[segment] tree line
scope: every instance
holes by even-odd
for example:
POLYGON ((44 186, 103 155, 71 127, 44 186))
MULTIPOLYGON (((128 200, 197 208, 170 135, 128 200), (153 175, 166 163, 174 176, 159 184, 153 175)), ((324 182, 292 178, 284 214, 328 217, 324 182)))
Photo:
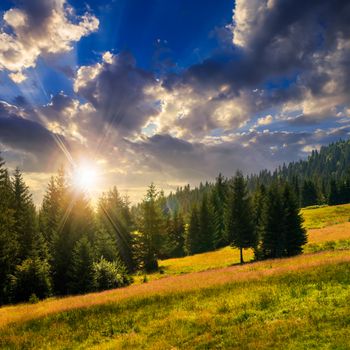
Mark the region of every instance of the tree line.
POLYGON ((56 176, 51 178, 41 205, 37 212, 31 195, 20 170, 16 169, 11 177, 2 159, 0 159, 0 304, 24 301, 56 295, 77 294, 125 286, 131 283, 130 273, 134 268, 133 261, 128 255, 130 234, 133 230, 128 202, 114 190, 101 197, 97 212, 93 210, 89 201, 84 194, 76 191, 69 184, 65 173, 62 168, 56 176))
POLYGON ((233 177, 228 179, 219 175, 214 183, 205 183, 193 189, 187 186, 167 196, 151 184, 142 202, 132 206, 127 197, 121 196, 116 187, 102 194, 94 210, 85 194, 74 189, 64 169, 60 169, 56 175, 50 179, 41 206, 36 210, 29 190, 19 169, 10 174, 4 162, 0 159, 0 304, 59 295, 83 293, 125 286, 132 282, 132 273, 139 271, 155 271, 158 267, 158 260, 200 253, 231 245, 240 249, 242 262, 244 248, 253 248, 256 259, 276 258, 300 254, 307 238, 299 211, 300 206, 313 204, 320 195, 312 177, 320 170, 318 181, 327 184, 327 201, 331 204, 349 202, 350 177, 344 168, 348 162, 350 142, 341 141, 312 154, 308 161, 303 161, 278 169, 274 173, 262 172, 258 175, 245 177, 239 172, 233 177), (318 159, 327 160, 325 167, 318 159))
MULTIPOLYGON (((248 189, 250 193, 255 192, 262 183, 267 187, 271 186, 275 182, 281 181, 289 183, 297 200, 298 206, 303 207, 327 204, 331 205, 349 203, 350 201, 350 140, 345 141, 339 141, 323 147, 319 151, 314 150, 307 159, 282 165, 273 171, 263 170, 256 174, 252 174, 246 177, 248 189)), ((171 208, 180 208, 186 215, 190 212, 193 205, 200 202, 204 196, 211 192, 215 184, 206 182, 200 184, 198 187, 192 188, 188 185, 179 188, 167 197, 168 202, 171 208)), ((227 181, 232 183, 232 178, 227 181)))

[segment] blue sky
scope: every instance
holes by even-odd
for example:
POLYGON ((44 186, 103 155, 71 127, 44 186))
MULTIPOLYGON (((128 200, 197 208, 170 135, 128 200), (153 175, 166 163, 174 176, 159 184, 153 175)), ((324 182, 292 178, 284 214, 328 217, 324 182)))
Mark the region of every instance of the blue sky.
POLYGON ((0 3, 0 149, 9 167, 21 166, 37 199, 40 199, 45 182, 61 163, 71 166, 83 160, 98 169, 102 175, 96 194, 114 184, 130 195, 132 200, 137 200, 151 181, 168 191, 187 183, 195 184, 202 180, 213 179, 220 171, 229 177, 237 168, 249 173, 266 168, 272 169, 281 163, 305 158, 312 149, 336 140, 349 137, 350 126, 349 87, 350 27, 349 22, 350 4, 343 0, 308 2, 297 0, 208 1, 184 0, 106 0, 100 1, 56 0, 6 1, 0 3))

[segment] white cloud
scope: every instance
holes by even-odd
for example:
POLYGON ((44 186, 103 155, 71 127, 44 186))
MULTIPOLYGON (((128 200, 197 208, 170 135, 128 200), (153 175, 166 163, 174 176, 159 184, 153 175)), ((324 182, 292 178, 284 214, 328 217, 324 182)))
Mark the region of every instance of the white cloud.
POLYGON ((260 24, 262 19, 264 19, 265 13, 267 11, 273 7, 274 1, 258 0, 236 0, 236 4, 233 17, 233 43, 239 46, 246 47, 248 44, 250 39, 255 33, 255 28, 260 24))
POLYGON ((9 76, 14 82, 19 83, 25 80, 24 70, 31 67, 35 67, 38 57, 42 55, 62 53, 69 51, 73 48, 73 43, 78 41, 83 37, 97 30, 99 25, 98 19, 90 13, 86 13, 82 16, 77 16, 73 14, 73 9, 66 4, 65 0, 42 0, 42 12, 30 8, 31 4, 24 4, 28 7, 22 8, 14 8, 5 12, 3 16, 4 25, 0 30, 0 70, 6 70, 10 72, 9 76))
POLYGON ((264 117, 258 119, 257 123, 259 124, 257 125, 268 125, 272 123, 273 122, 273 118, 272 115, 268 115, 264 117))

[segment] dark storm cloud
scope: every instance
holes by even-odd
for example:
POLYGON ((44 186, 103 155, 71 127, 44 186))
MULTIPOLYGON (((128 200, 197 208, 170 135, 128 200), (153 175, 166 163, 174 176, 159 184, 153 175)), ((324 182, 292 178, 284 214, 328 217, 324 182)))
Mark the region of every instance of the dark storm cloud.
MULTIPOLYGON (((28 171, 42 171, 51 170, 51 166, 55 163, 63 160, 62 154, 59 149, 53 137, 58 137, 59 136, 52 133, 39 123, 22 117, 22 111, 15 107, 2 102, 0 102, 0 143, 4 146, 20 153, 23 170, 28 171)), ((63 142, 64 142, 64 138, 60 137, 63 142)))
POLYGON ((255 131, 239 135, 235 135, 232 139, 224 140, 218 143, 190 143, 166 134, 156 135, 141 141, 132 143, 128 142, 128 146, 135 151, 144 161, 146 166, 151 169, 155 167, 164 174, 169 174, 185 181, 201 181, 209 177, 214 178, 220 171, 227 176, 232 175, 238 168, 248 174, 259 171, 266 168, 271 170, 285 162, 294 161, 307 156, 311 149, 341 139, 348 138, 350 134, 350 125, 328 131, 306 132, 259 132, 255 131))
MULTIPOLYGON (((227 56, 227 62, 215 62, 215 60, 209 60, 201 64, 191 67, 187 73, 189 78, 197 79, 200 81, 213 78, 224 83, 229 82, 239 87, 259 83, 263 79, 288 73, 296 69, 303 69, 310 68, 313 64, 313 54, 317 52, 324 53, 335 48, 336 40, 339 35, 349 39, 350 31, 350 3, 346 0, 330 0, 311 1, 291 0, 285 1, 277 0, 272 2, 272 7, 256 15, 255 22, 250 29, 240 56, 233 56, 231 60, 227 56)), ((258 6, 259 2, 252 1, 252 7, 258 6)), ((246 7, 250 6, 248 1, 246 7)))
MULTIPOLYGON (((192 66, 180 75, 173 74, 165 79, 163 85, 169 89, 173 89, 180 85, 190 85, 199 91, 226 85, 230 87, 229 93, 240 94, 241 90, 258 88, 269 90, 262 97, 261 109, 292 101, 296 102, 304 98, 306 89, 310 91, 313 97, 322 97, 326 95, 338 95, 346 93, 350 87, 350 49, 348 44, 350 36, 350 2, 343 0, 322 0, 318 1, 286 0, 266 1, 237 1, 234 18, 237 22, 233 24, 234 45, 228 50, 226 44, 222 53, 211 57, 201 63, 192 66), (325 87, 334 78, 338 79, 336 91, 329 92, 325 87), (282 79, 289 81, 286 86, 282 83, 278 84, 276 88, 269 86, 271 81, 282 79)), ((349 103, 349 98, 344 97, 345 102, 349 103)))
POLYGON ((104 55, 104 60, 100 65, 83 67, 79 70, 75 85, 76 92, 92 104, 103 121, 117 129, 123 136, 140 130, 149 117, 158 114, 157 100, 147 94, 146 89, 154 87, 157 83, 152 73, 147 72, 137 67, 133 56, 128 53, 124 52, 114 56, 108 53, 104 55))

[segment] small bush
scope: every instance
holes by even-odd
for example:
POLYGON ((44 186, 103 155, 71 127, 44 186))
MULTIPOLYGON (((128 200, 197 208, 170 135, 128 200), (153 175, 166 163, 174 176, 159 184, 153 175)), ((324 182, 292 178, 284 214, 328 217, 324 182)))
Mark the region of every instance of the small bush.
POLYGON ((32 300, 34 294, 36 299, 42 299, 51 295, 51 287, 50 270, 48 262, 46 260, 42 260, 38 258, 26 259, 21 264, 16 266, 14 274, 10 276, 9 298, 11 302, 16 302, 32 300))
POLYGON ((100 261, 93 263, 93 285, 95 290, 98 291, 122 287, 128 285, 132 282, 132 278, 128 275, 126 267, 119 260, 112 262, 108 261, 101 257, 100 261))
POLYGON ((29 301, 29 303, 34 304, 38 303, 40 299, 37 297, 35 293, 34 293, 30 296, 29 301))

